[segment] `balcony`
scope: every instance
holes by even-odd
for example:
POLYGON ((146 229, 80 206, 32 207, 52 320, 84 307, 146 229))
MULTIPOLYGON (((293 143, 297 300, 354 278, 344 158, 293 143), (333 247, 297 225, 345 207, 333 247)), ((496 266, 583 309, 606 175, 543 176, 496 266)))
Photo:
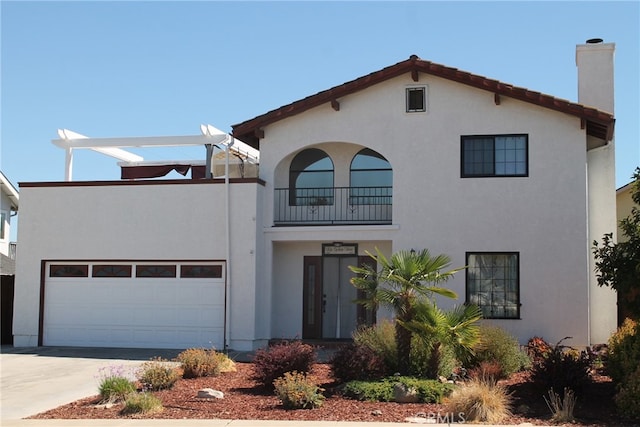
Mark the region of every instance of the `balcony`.
POLYGON ((293 190, 288 188, 279 188, 274 190, 274 226, 332 225, 379 225, 392 223, 392 187, 326 187, 324 188, 298 188, 293 190))

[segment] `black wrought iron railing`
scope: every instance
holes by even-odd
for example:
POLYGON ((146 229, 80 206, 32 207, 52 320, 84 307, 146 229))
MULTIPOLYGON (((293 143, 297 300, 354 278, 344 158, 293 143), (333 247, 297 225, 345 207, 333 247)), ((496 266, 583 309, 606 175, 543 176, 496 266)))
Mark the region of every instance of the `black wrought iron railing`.
POLYGON ((392 224, 392 187, 384 187, 343 187, 299 188, 295 189, 283 188, 275 189, 274 200, 274 225, 320 225, 343 224, 392 224))

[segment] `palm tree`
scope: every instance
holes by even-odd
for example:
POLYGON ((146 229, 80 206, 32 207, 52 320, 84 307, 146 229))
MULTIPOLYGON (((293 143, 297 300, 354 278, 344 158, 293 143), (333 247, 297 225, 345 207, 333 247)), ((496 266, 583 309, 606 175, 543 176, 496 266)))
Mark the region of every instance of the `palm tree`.
POLYGON ((440 365, 443 356, 442 352, 444 347, 452 348, 458 361, 468 361, 480 339, 480 330, 477 322, 482 319, 482 311, 477 305, 457 305, 452 310, 444 311, 429 299, 418 303, 415 308, 414 320, 401 325, 416 335, 426 347, 429 352, 429 358, 426 376, 430 378, 437 378, 440 365))
POLYGON ((418 304, 426 300, 430 300, 436 295, 457 299, 457 294, 450 289, 434 286, 451 278, 460 268, 442 272, 450 266, 450 258, 444 254, 432 257, 428 250, 414 251, 401 250, 395 253, 388 260, 376 247, 376 255, 366 252, 380 267, 380 271, 375 271, 372 267, 367 265, 360 267, 350 266, 351 270, 358 275, 350 280, 354 286, 363 291, 364 297, 356 301, 371 310, 376 310, 381 304, 390 308, 395 312, 395 336, 398 358, 398 367, 401 374, 408 374, 410 367, 410 356, 412 332, 407 326, 413 325, 416 317, 418 304))

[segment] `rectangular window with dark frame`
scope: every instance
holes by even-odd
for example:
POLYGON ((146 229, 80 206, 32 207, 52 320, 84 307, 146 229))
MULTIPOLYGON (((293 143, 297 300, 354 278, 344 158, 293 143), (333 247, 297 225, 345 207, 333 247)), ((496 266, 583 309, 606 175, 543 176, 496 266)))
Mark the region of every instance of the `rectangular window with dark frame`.
POLYGON ((222 265, 182 265, 180 268, 180 278, 222 278, 222 265))
POLYGON ((510 135, 466 136, 461 136, 461 177, 495 177, 499 176, 508 177, 528 176, 528 135, 522 134, 510 135))
POLYGON ((499 319, 520 319, 520 303, 519 254, 511 252, 497 253, 491 252, 485 253, 469 252, 465 255, 467 260, 466 279, 466 303, 478 305, 483 313, 484 318, 499 319))
POLYGON ((108 264, 96 264, 92 266, 92 277, 127 278, 131 278, 132 274, 132 265, 108 264))
POLYGON ((136 277, 141 278, 163 278, 176 277, 176 265, 136 265, 136 277))
POLYGON ((89 266, 86 264, 76 264, 72 265, 68 264, 51 264, 49 270, 49 277, 88 277, 89 266))
POLYGON ((412 87, 406 89, 406 112, 422 112, 426 111, 426 87, 412 87))

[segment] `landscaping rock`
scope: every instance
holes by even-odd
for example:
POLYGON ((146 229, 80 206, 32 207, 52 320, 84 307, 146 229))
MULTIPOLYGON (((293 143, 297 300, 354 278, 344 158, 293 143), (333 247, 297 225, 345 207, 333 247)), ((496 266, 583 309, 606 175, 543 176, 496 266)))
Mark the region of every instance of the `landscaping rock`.
POLYGON ((395 383, 394 386, 394 401, 398 403, 419 403, 419 397, 416 389, 408 387, 401 383, 395 383))
POLYGON ((375 416, 379 416, 382 415, 382 411, 378 409, 371 411, 371 414, 375 416))
POLYGON ((224 393, 220 391, 209 388, 205 388, 198 391, 197 397, 200 398, 207 398, 224 399, 224 393))

